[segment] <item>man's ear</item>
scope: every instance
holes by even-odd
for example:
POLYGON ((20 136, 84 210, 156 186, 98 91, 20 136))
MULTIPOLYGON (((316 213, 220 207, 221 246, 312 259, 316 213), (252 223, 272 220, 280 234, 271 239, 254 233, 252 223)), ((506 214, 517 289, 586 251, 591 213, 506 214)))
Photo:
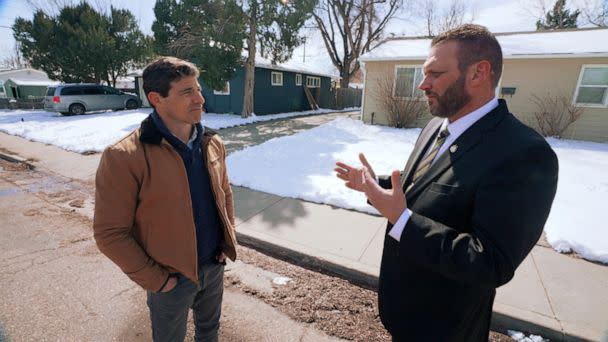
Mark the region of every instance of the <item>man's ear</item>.
POLYGON ((472 65, 470 70, 471 74, 470 80, 474 84, 478 86, 483 84, 487 82, 491 82, 491 66, 489 62, 485 60, 476 63, 472 65))
POLYGON ((157 92, 149 92, 147 96, 149 103, 154 107, 155 107, 161 102, 162 98, 162 96, 157 92))

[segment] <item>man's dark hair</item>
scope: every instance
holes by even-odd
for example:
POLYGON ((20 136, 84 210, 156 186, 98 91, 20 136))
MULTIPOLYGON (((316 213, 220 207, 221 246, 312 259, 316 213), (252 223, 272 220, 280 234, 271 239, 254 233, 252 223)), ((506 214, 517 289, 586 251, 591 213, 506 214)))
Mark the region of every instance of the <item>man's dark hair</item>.
POLYGON ((162 97, 166 97, 169 92, 171 82, 178 81, 182 78, 192 76, 199 77, 199 70, 193 63, 174 57, 168 57, 164 56, 156 59, 147 66, 146 67, 143 72, 143 87, 146 98, 150 92, 158 92, 162 97))
POLYGON ((484 26, 472 24, 466 24, 456 28, 446 31, 435 37, 431 43, 432 47, 443 42, 454 41, 458 42, 458 64, 460 72, 464 72, 472 64, 486 59, 491 65, 492 86, 496 88, 501 77, 503 60, 501 47, 493 34, 484 26))

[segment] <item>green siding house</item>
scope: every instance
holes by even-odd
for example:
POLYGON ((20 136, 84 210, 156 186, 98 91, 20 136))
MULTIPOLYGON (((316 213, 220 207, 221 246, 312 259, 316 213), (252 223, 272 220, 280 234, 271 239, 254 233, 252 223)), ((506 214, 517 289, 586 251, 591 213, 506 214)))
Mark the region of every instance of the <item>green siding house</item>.
MULTIPOLYGON (((331 75, 325 75, 274 66, 272 68, 258 65, 255 69, 254 104, 254 112, 259 115, 299 111, 304 111, 312 109, 307 99, 304 88, 307 87, 315 101, 322 108, 329 108, 333 106, 332 94, 332 80, 331 75)), ((214 90, 207 88, 202 82, 203 94, 206 100, 206 111, 214 113, 241 113, 243 104, 245 71, 240 67, 236 74, 222 90, 214 90)))
MULTIPOLYGON (((254 99, 254 114, 260 115, 299 111, 312 110, 305 93, 306 86, 320 108, 330 108, 334 106, 332 87, 332 75, 312 72, 308 70, 292 68, 276 65, 256 63, 255 74, 254 99)), ((223 89, 218 90, 210 89, 200 79, 203 95, 205 99, 205 111, 212 113, 229 113, 240 114, 243 106, 245 75, 244 67, 240 67, 233 78, 227 82, 223 89)), ((145 100, 145 95, 143 91, 141 73, 136 78, 136 87, 139 91, 139 95, 144 105, 149 105, 145 100)))

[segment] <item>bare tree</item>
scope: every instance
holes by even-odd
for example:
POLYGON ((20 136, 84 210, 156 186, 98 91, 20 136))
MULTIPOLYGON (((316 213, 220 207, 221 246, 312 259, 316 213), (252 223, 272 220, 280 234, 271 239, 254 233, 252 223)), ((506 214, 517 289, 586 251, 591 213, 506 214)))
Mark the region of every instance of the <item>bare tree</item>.
POLYGON ((14 46, 14 50, 7 56, 0 61, 0 67, 5 68, 14 69, 25 68, 30 66, 28 62, 22 57, 20 50, 19 44, 17 41, 14 46))
POLYGON ((340 72, 341 80, 339 85, 343 88, 347 88, 350 81, 350 77, 360 69, 359 57, 364 53, 370 51, 382 40, 385 27, 395 16, 396 12, 403 6, 404 0, 321 0, 313 15, 315 23, 323 38, 324 43, 332 62, 340 72))
POLYGON ((582 8, 582 12, 584 20, 588 23, 595 26, 602 27, 608 27, 608 0, 596 0, 592 1, 586 0, 578 7, 582 8))
POLYGON ((548 93, 541 96, 534 94, 531 97, 532 102, 535 104, 537 109, 534 113, 535 122, 537 130, 544 136, 549 137, 561 137, 564 132, 569 126, 580 118, 584 111, 584 108, 573 105, 569 97, 563 94, 555 95, 548 93))
POLYGON ((394 88, 394 77, 387 75, 376 80, 376 87, 372 88, 374 99, 379 102, 380 106, 387 114, 387 119, 389 126, 399 128, 413 127, 417 119, 423 115, 426 107, 425 103, 420 96, 406 97, 400 97, 395 95, 394 88))
POLYGON ((525 16, 529 17, 535 21, 544 19, 547 12, 549 8, 553 5, 553 1, 543 0, 519 0, 519 8, 521 9, 521 13, 525 16))
POLYGON ((447 7, 445 7, 443 11, 439 11, 436 1, 430 0, 425 0, 420 3, 420 6, 418 12, 424 18, 425 22, 426 33, 428 37, 433 37, 439 33, 456 27, 466 23, 469 23, 475 20, 475 9, 472 5, 461 0, 451 0, 447 7))
POLYGON ((437 8, 431 0, 423 1, 419 10, 420 14, 425 20, 426 33, 428 37, 432 37, 436 31, 436 24, 438 20, 437 17, 438 16, 437 12, 437 8))

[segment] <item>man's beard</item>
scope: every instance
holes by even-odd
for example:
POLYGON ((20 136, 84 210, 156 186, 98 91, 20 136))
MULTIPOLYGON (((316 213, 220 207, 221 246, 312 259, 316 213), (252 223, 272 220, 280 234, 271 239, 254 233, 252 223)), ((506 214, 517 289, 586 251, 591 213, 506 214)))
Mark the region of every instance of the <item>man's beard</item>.
POLYGON ((437 104, 435 107, 431 107, 429 103, 427 102, 430 111, 433 116, 444 118, 451 117, 464 107, 471 99, 470 95, 466 93, 465 86, 465 81, 464 74, 461 74, 459 78, 449 87, 446 90, 443 95, 440 96, 436 93, 428 91, 424 92, 427 96, 432 95, 435 97, 437 104))

